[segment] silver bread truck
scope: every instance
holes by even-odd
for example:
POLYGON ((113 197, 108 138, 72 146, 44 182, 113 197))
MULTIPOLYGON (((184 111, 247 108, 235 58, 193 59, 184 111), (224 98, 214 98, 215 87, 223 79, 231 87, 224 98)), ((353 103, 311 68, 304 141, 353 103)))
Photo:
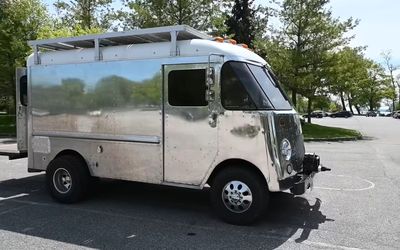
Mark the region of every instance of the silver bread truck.
POLYGON ((211 203, 217 214, 225 221, 235 224, 248 224, 255 221, 266 209, 270 192, 289 190, 295 194, 303 194, 312 184, 314 173, 327 169, 321 166, 317 155, 305 153, 302 131, 299 116, 293 108, 265 60, 235 41, 211 37, 187 26, 181 25, 68 38, 28 41, 34 52, 27 60, 27 67, 17 69, 17 132, 18 152, 2 152, 12 158, 28 157, 28 172, 45 171, 48 188, 52 197, 63 203, 77 202, 86 196, 91 177, 108 178, 197 189, 210 188, 211 203))

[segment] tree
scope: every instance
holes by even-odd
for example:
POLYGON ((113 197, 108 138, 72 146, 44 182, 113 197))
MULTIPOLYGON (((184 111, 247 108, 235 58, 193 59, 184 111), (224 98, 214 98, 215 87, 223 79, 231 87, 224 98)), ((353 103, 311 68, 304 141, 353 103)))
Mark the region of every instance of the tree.
POLYGON ((25 58, 30 54, 30 48, 27 43, 28 40, 36 40, 39 31, 48 19, 48 14, 44 5, 38 0, 4 0, 0 2, 0 88, 1 95, 11 98, 15 104, 15 68, 21 66, 25 66, 25 58))
POLYGON ((113 24, 113 20, 116 18, 113 12, 114 10, 111 6, 112 0, 72 0, 66 1, 62 0, 58 0, 54 5, 57 11, 57 14, 61 21, 62 26, 73 27, 78 26, 85 30, 89 30, 95 28, 99 28, 107 30, 111 28, 113 24))
POLYGON ((233 39, 234 39, 240 43, 244 43, 252 47, 253 47, 256 38, 261 37, 265 32, 267 24, 268 17, 268 13, 267 8, 259 6, 256 8, 253 7, 254 0, 235 0, 231 11, 231 15, 229 15, 225 22, 227 26, 227 33, 233 35, 233 39))
POLYGON ((129 29, 140 28, 145 28, 161 26, 176 25, 186 24, 196 29, 212 32, 218 30, 222 26, 224 18, 222 9, 225 5, 225 0, 153 0, 124 0, 125 5, 130 9, 130 12, 120 12, 123 18, 124 26, 129 29))
POLYGON ((359 98, 361 102, 365 103, 369 108, 369 110, 373 110, 379 107, 379 102, 384 98, 392 98, 396 94, 391 86, 390 79, 385 73, 385 69, 378 64, 368 59, 366 67, 365 72, 368 76, 368 78, 357 86, 358 90, 357 90, 360 94, 359 98))
POLYGON ((355 48, 345 47, 339 51, 334 53, 335 61, 334 65, 330 69, 327 78, 330 91, 332 93, 339 96, 342 104, 343 110, 347 110, 346 109, 345 99, 347 98, 349 105, 350 111, 354 114, 352 107, 354 104, 359 112, 356 100, 357 92, 355 87, 361 82, 365 80, 368 77, 365 73, 366 61, 362 52, 363 48, 355 48))
POLYGON ((308 107, 308 112, 311 113, 312 100, 319 94, 327 90, 327 86, 326 75, 334 62, 335 58, 331 53, 336 49, 346 44, 350 38, 345 37, 344 34, 358 23, 351 18, 343 22, 338 19, 333 18, 331 11, 327 9, 328 0, 284 0, 281 7, 280 16, 282 26, 273 36, 275 50, 270 53, 267 52, 268 57, 276 57, 270 62, 275 70, 274 61, 278 67, 285 67, 284 85, 292 92, 292 102, 296 107, 296 98, 298 93, 308 98, 309 102, 308 107))
POLYGON ((53 38, 68 37, 72 37, 85 35, 90 34, 96 34, 104 32, 104 30, 100 28, 93 28, 87 29, 83 28, 79 25, 73 26, 72 27, 68 26, 64 26, 60 25, 57 20, 53 20, 53 22, 50 22, 39 30, 38 33, 37 39, 48 39, 53 38))
MULTIPOLYGON (((395 91, 396 87, 396 80, 394 75, 394 71, 395 71, 398 69, 400 69, 400 65, 393 65, 392 61, 392 57, 390 49, 386 51, 383 51, 381 54, 383 58, 385 67, 388 72, 389 77, 390 79, 391 85, 394 91, 395 91)), ((396 109, 395 98, 395 96, 392 100, 392 104, 393 106, 392 110, 394 110, 396 109)), ((400 103, 400 84, 397 80, 397 86, 399 89, 399 105, 400 103)))

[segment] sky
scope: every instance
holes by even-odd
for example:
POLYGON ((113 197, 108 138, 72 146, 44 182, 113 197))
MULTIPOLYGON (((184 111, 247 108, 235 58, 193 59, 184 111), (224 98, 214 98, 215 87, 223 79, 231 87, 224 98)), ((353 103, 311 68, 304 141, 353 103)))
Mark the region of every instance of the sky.
MULTIPOLYGON (((361 20, 359 24, 349 35, 356 35, 349 45, 354 46, 367 46, 365 53, 367 57, 372 59, 380 63, 382 63, 381 51, 391 50, 392 56, 393 65, 400 65, 400 31, 399 27, 400 23, 400 0, 331 0, 330 5, 334 16, 344 20, 351 17, 361 20)), ((53 14, 55 9, 51 6, 56 0, 41 0, 47 5, 51 7, 51 11, 53 14)), ((270 0, 255 0, 255 4, 266 4, 270 0)), ((120 6, 120 0, 117 0, 118 4, 114 6, 120 6)))
POLYGON ((337 17, 346 18, 353 17, 359 19, 361 23, 351 32, 356 36, 350 44, 354 46, 367 46, 366 52, 366 56, 378 62, 382 62, 381 52, 385 50, 391 50, 394 65, 400 65, 400 34, 399 30, 400 18, 400 0, 331 0, 332 13, 337 17))

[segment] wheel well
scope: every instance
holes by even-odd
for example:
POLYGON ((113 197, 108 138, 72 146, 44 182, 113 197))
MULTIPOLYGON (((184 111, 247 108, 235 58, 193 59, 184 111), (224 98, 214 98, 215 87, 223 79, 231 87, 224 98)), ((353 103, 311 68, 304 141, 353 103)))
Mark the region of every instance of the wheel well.
POLYGON ((83 162, 84 162, 86 166, 88 169, 89 171, 88 165, 86 161, 81 154, 73 150, 67 149, 68 150, 64 150, 60 152, 55 156, 53 160, 57 158, 65 155, 69 155, 74 156, 78 158, 83 162))
POLYGON ((213 171, 208 179, 206 183, 210 185, 211 185, 216 175, 220 172, 232 166, 240 166, 250 170, 259 176, 263 179, 267 188, 268 186, 265 177, 258 167, 257 167, 253 164, 245 160, 241 159, 228 159, 218 164, 213 171))

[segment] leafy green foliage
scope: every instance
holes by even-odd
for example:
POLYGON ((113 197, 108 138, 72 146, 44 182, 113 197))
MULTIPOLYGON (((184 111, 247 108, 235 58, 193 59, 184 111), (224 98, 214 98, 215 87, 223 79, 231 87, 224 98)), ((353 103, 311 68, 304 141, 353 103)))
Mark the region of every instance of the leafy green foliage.
MULTIPOLYGON (((274 34, 272 43, 266 43, 266 48, 269 48, 266 53, 275 71, 280 72, 283 82, 292 92, 292 101, 296 106, 296 98, 298 93, 306 97, 311 101, 318 95, 327 91, 326 80, 325 82, 327 72, 333 63, 335 58, 332 56, 332 52, 339 47, 347 43, 349 39, 344 36, 345 32, 353 28, 357 23, 350 19, 342 22, 332 17, 331 11, 327 9, 328 0, 284 0, 279 15, 283 26, 274 34)), ((308 110, 312 107, 310 102, 308 110)))
POLYGON ((224 18, 223 13, 221 9, 225 6, 225 0, 145 0, 124 0, 125 4, 131 11, 121 13, 125 28, 145 28, 163 26, 185 24, 200 30, 212 32, 221 28, 224 18))
POLYGON ((16 125, 15 116, 13 115, 0 115, 0 135, 11 136, 15 135, 16 133, 16 125))
MULTIPOLYGON (((0 2, 0 88, 1 97, 8 97, 15 98, 15 68, 21 66, 25 66, 25 58, 30 54, 30 48, 26 42, 28 40, 35 40, 38 36, 38 32, 46 21, 48 20, 47 12, 42 3, 38 0, 4 0, 0 2)), ((15 103, 13 100, 9 103, 15 103)))
POLYGON ((115 19, 114 10, 111 6, 112 0, 71 0, 67 1, 61 0, 57 0, 54 5, 56 7, 62 26, 74 27, 78 26, 84 29, 89 29, 98 28, 106 30, 113 26, 112 22, 115 19))
POLYGON ((225 22, 228 28, 227 33, 233 35, 233 39, 240 43, 244 43, 252 47, 253 47, 256 38, 261 38, 266 31, 267 22, 268 18, 268 13, 267 8, 259 6, 257 8, 253 7, 254 0, 235 0, 232 8, 231 15, 230 14, 225 22))
POLYGON ((387 98, 392 99, 395 95, 395 90, 391 87, 390 80, 386 74, 384 68, 378 64, 370 60, 368 60, 366 68, 364 68, 365 72, 369 77, 354 87, 359 94, 358 99, 361 103, 365 103, 369 108, 369 110, 373 110, 380 106, 379 103, 383 98, 387 98))
POLYGON ((73 26, 74 27, 67 26, 63 26, 62 24, 55 22, 51 23, 49 23, 41 28, 38 33, 38 39, 48 39, 52 38, 69 37, 80 36, 90 34, 98 34, 104 32, 104 30, 100 28, 83 28, 79 25, 73 26))

